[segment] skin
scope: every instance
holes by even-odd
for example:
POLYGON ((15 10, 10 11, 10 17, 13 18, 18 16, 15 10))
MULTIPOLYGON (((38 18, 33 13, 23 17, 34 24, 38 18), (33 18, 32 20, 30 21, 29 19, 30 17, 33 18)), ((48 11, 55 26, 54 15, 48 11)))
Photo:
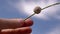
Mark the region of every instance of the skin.
POLYGON ((33 31, 32 30, 30 26, 34 25, 33 24, 33 21, 31 19, 27 19, 25 22, 23 19, 0 19, 0 34, 29 34, 33 31))

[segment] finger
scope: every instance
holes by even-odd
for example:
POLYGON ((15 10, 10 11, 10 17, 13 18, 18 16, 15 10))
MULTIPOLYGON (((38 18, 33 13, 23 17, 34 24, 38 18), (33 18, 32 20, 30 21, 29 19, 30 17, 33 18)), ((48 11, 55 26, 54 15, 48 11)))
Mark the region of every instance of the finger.
POLYGON ((31 26, 33 23, 34 22, 30 19, 29 19, 25 21, 22 19, 0 19, 0 29, 7 29, 14 28, 18 28, 26 26, 31 26))
POLYGON ((6 29, 1 31, 2 34, 27 34, 32 32, 30 31, 32 31, 30 27, 23 27, 23 28, 11 29, 6 29))

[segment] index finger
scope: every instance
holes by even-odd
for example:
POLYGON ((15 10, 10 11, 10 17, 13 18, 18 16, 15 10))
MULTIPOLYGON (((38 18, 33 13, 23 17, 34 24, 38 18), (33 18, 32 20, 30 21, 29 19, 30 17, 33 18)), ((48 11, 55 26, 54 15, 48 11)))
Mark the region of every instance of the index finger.
POLYGON ((25 22, 23 19, 0 19, 0 29, 7 29, 18 28, 22 27, 31 26, 33 25, 33 21, 31 19, 27 19, 25 22))

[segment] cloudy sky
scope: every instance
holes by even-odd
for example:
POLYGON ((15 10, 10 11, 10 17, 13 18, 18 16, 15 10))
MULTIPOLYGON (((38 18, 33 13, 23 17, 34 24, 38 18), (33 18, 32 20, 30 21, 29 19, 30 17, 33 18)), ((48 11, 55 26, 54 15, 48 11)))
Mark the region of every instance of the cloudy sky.
MULTIPOLYGON (((60 2, 60 0, 0 0, 0 18, 23 18, 23 19, 27 17, 32 14, 34 9, 36 6, 40 6, 41 8, 45 8, 43 7, 53 4, 57 2, 60 2)), ((57 5, 46 9, 40 12, 42 13, 38 14, 37 14, 30 18, 34 21, 34 25, 32 26, 33 32, 32 30, 32 34, 60 34, 60 12, 59 8, 60 10, 60 5, 57 5)))

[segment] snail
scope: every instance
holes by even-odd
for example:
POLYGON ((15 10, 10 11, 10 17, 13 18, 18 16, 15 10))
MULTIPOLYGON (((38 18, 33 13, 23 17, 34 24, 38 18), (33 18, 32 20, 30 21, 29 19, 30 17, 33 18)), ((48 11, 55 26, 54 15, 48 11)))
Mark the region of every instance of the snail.
POLYGON ((36 8, 35 6, 34 12, 35 14, 39 14, 41 11, 41 9, 38 5, 36 8))

